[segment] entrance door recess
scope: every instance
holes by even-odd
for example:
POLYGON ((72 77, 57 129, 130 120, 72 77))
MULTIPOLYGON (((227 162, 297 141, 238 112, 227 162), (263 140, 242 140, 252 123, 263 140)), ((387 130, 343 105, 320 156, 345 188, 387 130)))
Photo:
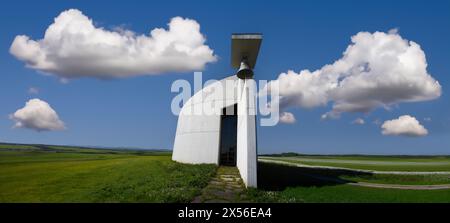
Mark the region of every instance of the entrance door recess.
POLYGON ((237 104, 229 107, 222 110, 221 120, 220 141, 220 150, 219 165, 230 166, 236 166, 237 141, 237 104))

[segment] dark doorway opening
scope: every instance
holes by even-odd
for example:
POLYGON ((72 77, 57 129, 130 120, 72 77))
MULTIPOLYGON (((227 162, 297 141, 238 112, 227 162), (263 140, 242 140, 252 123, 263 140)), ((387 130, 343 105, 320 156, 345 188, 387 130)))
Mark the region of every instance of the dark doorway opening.
POLYGON ((237 104, 227 107, 222 110, 221 120, 220 141, 220 145, 219 164, 226 166, 236 166, 237 144, 237 104))

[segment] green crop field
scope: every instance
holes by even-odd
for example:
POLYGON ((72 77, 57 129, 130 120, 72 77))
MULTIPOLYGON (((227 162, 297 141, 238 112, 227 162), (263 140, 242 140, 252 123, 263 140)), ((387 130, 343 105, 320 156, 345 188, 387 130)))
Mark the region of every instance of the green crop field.
POLYGON ((247 191, 249 199, 255 202, 413 202, 417 203, 432 202, 450 202, 450 189, 426 190, 410 190, 398 189, 376 188, 365 187, 346 184, 352 182, 364 182, 390 184, 411 185, 425 185, 450 184, 450 175, 400 175, 378 174, 370 174, 346 170, 339 170, 312 168, 305 168, 271 163, 259 162, 258 167, 258 189, 251 189, 247 191))
POLYGON ((71 147, 18 145, 0 145, 0 202, 189 202, 205 187, 217 168, 213 165, 186 165, 173 162, 168 152, 157 152, 95 149, 71 147))
POLYGON ((287 189, 280 191, 266 191, 257 189, 253 189, 248 192, 250 198, 255 202, 290 202, 323 203, 432 203, 446 203, 450 202, 450 190, 406 190, 392 189, 370 188, 347 185, 334 185, 332 186, 294 187, 285 188, 287 189))
POLYGON ((341 179, 347 180, 353 182, 364 182, 373 183, 388 184, 411 185, 435 185, 450 184, 450 174, 445 174, 413 175, 403 175, 395 174, 397 175, 387 174, 374 174, 370 175, 343 175, 341 179))
POLYGON ((450 156, 303 156, 299 156, 282 157, 266 156, 260 158, 270 160, 277 160, 286 162, 317 166, 341 167, 346 168, 367 170, 386 171, 450 171, 450 156))
MULTIPOLYGON (((182 164, 171 161, 171 154, 167 151, 157 151, 114 149, 103 149, 63 146, 6 144, 0 144, 0 202, 190 202, 204 189, 217 170, 216 165, 194 165, 182 164)), ((308 168, 261 162, 258 165, 258 189, 246 189, 247 201, 260 202, 450 202, 450 189, 430 190, 407 190, 363 187, 347 184, 351 182, 359 182, 406 185, 433 185, 450 184, 450 174, 413 175, 373 174, 357 172, 349 170, 308 168)), ((310 165, 342 167, 361 169, 399 171, 449 171, 450 158, 445 156, 440 157, 366 156, 276 156, 268 157, 263 158, 310 165)))

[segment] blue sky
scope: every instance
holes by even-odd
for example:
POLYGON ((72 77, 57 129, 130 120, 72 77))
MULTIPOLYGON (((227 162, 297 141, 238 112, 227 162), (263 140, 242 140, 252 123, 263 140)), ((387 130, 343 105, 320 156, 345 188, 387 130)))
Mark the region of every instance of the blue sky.
POLYGON ((43 38, 45 30, 62 11, 72 8, 78 9, 95 21, 96 26, 112 29, 118 26, 144 34, 157 27, 165 28, 172 17, 179 16, 196 20, 206 38, 206 43, 218 57, 217 63, 208 63, 204 71, 205 77, 217 79, 230 75, 235 71, 229 66, 230 48, 230 34, 238 32, 260 32, 265 34, 255 74, 256 79, 274 80, 281 73, 291 69, 297 72, 304 69, 315 70, 340 58, 350 42, 350 37, 361 31, 376 32, 397 28, 403 38, 414 41, 419 44, 426 55, 428 66, 427 70, 442 86, 442 95, 434 100, 411 103, 399 103, 389 110, 379 108, 367 114, 344 113, 338 120, 321 120, 320 116, 331 109, 331 105, 307 109, 289 108, 298 121, 292 125, 281 124, 274 127, 258 127, 258 153, 274 153, 290 151, 322 154, 341 153, 388 154, 450 154, 450 99, 447 92, 450 87, 449 69, 450 45, 450 1, 373 1, 366 3, 351 1, 253 2, 186 2, 100 1, 15 1, 6 3, 0 10, 2 33, 0 40, 0 141, 14 142, 106 146, 125 146, 164 149, 172 148, 178 118, 170 112, 170 103, 175 94, 169 91, 173 81, 181 78, 192 81, 193 72, 171 72, 160 75, 145 76, 108 80, 89 78, 76 79, 63 83, 53 76, 49 76, 25 67, 24 63, 10 54, 9 49, 15 37, 24 34, 35 40, 43 38), (37 97, 48 102, 66 124, 67 130, 38 132, 28 129, 12 128, 14 122, 7 117, 23 106, 27 100, 37 97), (380 126, 372 123, 377 119, 382 121, 394 119, 406 114, 413 116, 430 132, 426 137, 385 136, 381 134, 380 126), (351 124, 352 120, 363 117, 367 124, 361 125, 351 124), (39 93, 34 95, 27 92, 30 87, 38 87, 39 93))

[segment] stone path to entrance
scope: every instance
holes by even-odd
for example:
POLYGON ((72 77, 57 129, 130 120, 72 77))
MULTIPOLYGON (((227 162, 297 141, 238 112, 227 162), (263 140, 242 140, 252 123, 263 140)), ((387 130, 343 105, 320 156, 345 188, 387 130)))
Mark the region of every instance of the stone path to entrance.
POLYGON ((201 195, 197 196, 191 203, 217 203, 240 202, 248 202, 247 198, 245 194, 245 187, 238 170, 236 167, 223 166, 219 166, 216 175, 203 190, 201 195))

